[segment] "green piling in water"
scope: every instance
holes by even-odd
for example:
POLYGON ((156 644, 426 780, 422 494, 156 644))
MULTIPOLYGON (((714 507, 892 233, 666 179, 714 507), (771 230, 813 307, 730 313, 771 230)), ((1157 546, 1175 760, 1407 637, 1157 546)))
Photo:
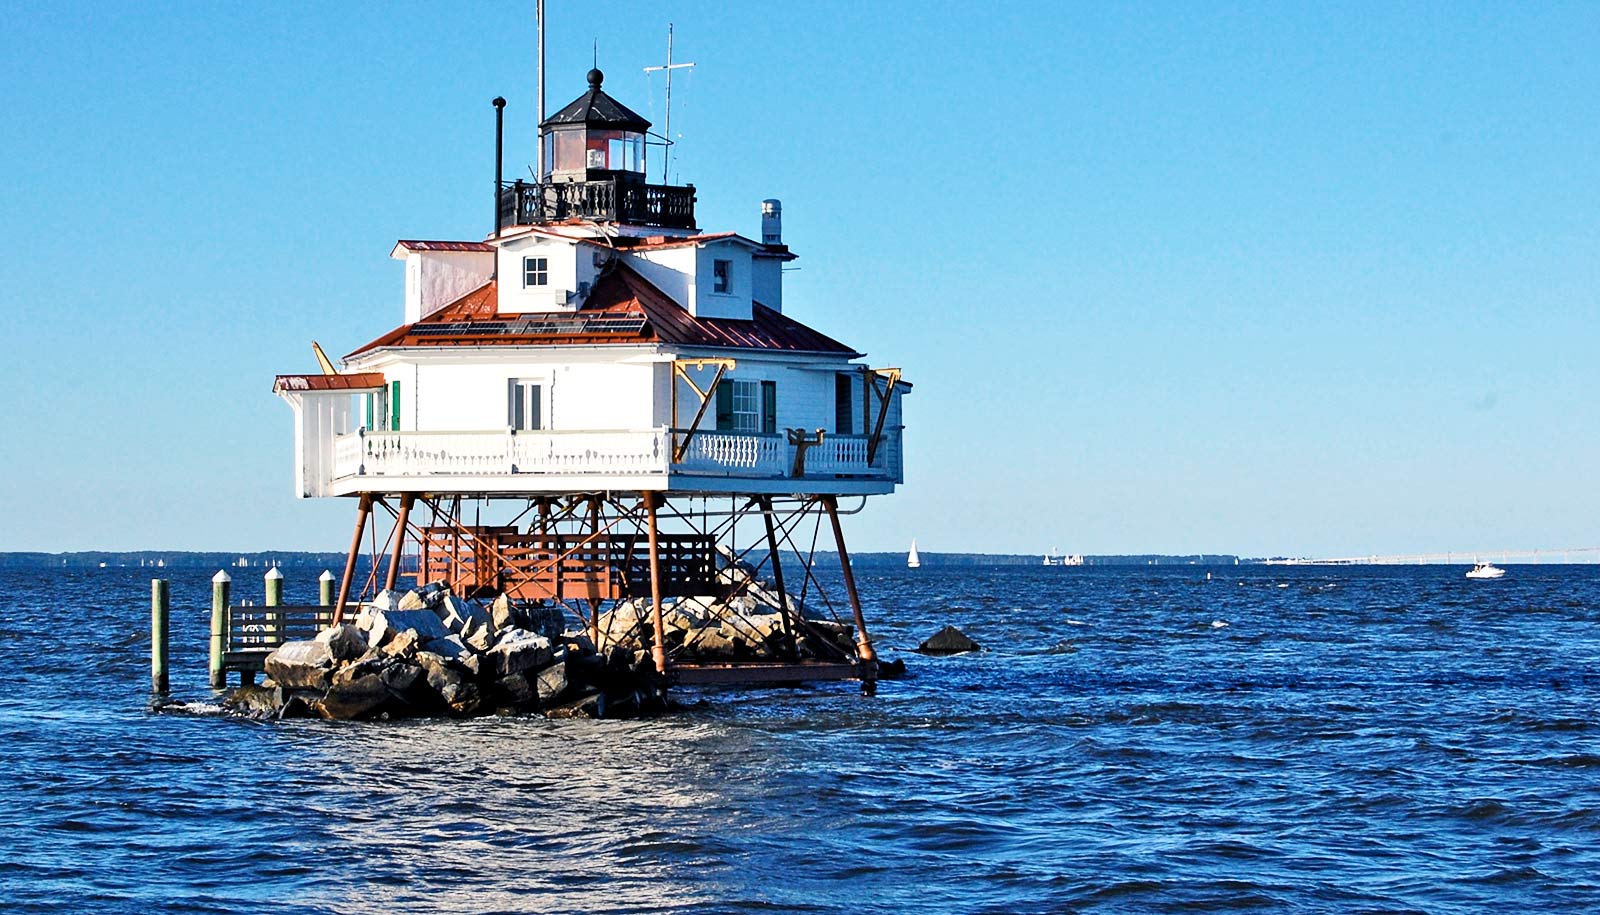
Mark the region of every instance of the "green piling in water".
POLYGON ((319 577, 320 591, 320 602, 322 606, 332 606, 335 598, 336 579, 330 570, 324 570, 319 577))
POLYGON ((273 567, 264 575, 265 596, 264 605, 270 607, 283 606, 284 575, 279 568, 273 567))
POLYGON ((213 594, 210 648, 210 686, 215 689, 222 689, 226 687, 226 672, 223 665, 226 639, 226 619, 228 610, 231 578, 226 571, 219 571, 213 578, 213 594))
POLYGON ((169 582, 161 579, 151 579, 151 661, 152 689, 156 694, 164 696, 169 692, 168 657, 169 614, 169 582))

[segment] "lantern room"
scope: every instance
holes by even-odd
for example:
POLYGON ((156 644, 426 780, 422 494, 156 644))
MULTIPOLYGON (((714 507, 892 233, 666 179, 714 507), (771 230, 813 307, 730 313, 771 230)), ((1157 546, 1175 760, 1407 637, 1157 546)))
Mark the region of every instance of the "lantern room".
POLYGON ((589 90, 540 124, 547 173, 541 178, 548 183, 599 181, 615 178, 643 180, 645 169, 645 137, 651 123, 602 91, 603 72, 592 68, 588 74, 589 90))

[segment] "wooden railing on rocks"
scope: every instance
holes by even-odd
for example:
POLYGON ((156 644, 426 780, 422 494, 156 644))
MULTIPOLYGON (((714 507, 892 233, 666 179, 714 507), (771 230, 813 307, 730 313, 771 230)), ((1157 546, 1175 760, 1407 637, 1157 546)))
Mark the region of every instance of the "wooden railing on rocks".
POLYGON ((247 672, 262 671, 265 657, 284 642, 310 639, 333 622, 333 606, 290 606, 230 605, 226 616, 223 663, 224 669, 247 672))

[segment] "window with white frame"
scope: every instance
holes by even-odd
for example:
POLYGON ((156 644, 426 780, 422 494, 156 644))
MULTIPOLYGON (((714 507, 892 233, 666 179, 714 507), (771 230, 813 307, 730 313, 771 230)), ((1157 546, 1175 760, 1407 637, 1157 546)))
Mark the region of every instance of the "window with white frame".
POLYGON ((531 431, 547 428, 546 422, 544 396, 545 386, 540 379, 508 379, 508 425, 513 429, 520 431, 531 431))
POLYGON ((732 402, 733 432, 754 433, 761 431, 761 382, 751 381, 732 381, 732 402))
POLYGON ((713 276, 714 280, 713 291, 719 294, 729 294, 731 290, 731 260, 723 259, 714 259, 713 264, 713 276))
POLYGON ((531 256, 523 258, 524 282, 524 287, 540 287, 548 285, 548 259, 544 257, 536 257, 531 256))

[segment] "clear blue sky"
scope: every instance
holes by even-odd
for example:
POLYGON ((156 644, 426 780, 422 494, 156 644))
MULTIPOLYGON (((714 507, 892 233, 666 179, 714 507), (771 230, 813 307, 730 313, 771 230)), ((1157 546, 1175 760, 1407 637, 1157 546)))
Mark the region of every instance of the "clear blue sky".
MULTIPOLYGON (((682 178, 699 186, 701 226, 755 233, 763 196, 784 200, 786 240, 803 256, 788 278, 785 310, 909 373, 907 485, 853 521, 854 548, 1041 552, 1206 551, 1325 554, 1600 544, 1600 7, 1593 4, 886 4, 550 3, 550 104, 578 95, 596 37, 607 90, 659 123, 662 83, 640 71, 664 58, 667 21, 676 22, 678 56, 699 66, 673 87, 682 178)), ((343 354, 401 320, 402 268, 385 256, 397 237, 482 238, 491 210, 493 95, 507 96, 511 163, 534 157, 533 4, 47 4, 0 2, 0 340, 0 477, 7 518, 0 549, 158 548, 233 549, 341 548, 353 513, 348 503, 292 500, 290 410, 269 393, 273 373, 314 370, 308 339, 343 354)))

